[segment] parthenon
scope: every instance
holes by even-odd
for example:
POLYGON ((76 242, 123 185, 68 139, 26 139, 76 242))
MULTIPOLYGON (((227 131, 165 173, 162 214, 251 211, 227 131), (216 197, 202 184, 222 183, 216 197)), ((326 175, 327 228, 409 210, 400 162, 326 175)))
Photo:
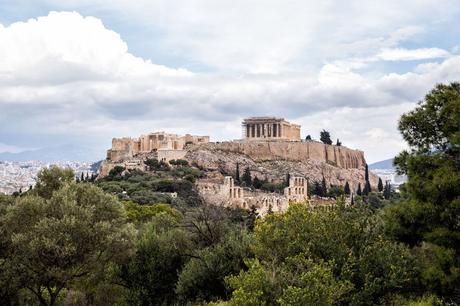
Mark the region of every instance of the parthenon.
POLYGON ((269 117, 249 117, 251 118, 244 119, 242 123, 243 129, 243 133, 244 139, 249 140, 281 140, 300 141, 300 125, 291 123, 287 121, 283 118, 269 117))

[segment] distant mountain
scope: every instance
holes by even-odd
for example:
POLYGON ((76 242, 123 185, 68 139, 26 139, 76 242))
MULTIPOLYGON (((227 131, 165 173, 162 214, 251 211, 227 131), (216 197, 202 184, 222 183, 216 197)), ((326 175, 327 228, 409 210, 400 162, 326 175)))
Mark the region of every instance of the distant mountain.
POLYGON ((377 169, 392 169, 394 168, 393 163, 394 158, 390 158, 392 159, 389 159, 373 163, 368 165, 370 170, 377 169))
POLYGON ((100 160, 104 157, 104 151, 98 149, 98 148, 79 146, 71 144, 67 145, 63 145, 51 147, 47 147, 35 150, 31 150, 14 153, 4 152, 6 153, 0 153, 0 160, 9 161, 22 161, 37 160, 46 162, 61 161, 75 161, 88 162, 100 160))

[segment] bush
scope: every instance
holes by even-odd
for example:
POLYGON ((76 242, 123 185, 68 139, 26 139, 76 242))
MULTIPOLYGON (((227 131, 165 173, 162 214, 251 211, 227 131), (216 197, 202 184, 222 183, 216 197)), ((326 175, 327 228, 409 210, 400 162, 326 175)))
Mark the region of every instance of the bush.
POLYGON ((168 164, 163 161, 159 161, 155 159, 147 159, 145 162, 144 160, 144 164, 148 166, 150 171, 168 171, 170 168, 168 164))
POLYGON ((179 159, 175 160, 174 159, 169 161, 169 164, 179 166, 188 166, 188 161, 183 159, 179 159))

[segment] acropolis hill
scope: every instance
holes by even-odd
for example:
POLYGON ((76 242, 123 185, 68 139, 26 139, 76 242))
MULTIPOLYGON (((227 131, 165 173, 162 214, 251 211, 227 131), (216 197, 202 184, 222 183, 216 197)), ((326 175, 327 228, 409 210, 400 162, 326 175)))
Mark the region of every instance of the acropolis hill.
MULTIPOLYGON (((300 125, 291 123, 282 118, 270 117, 252 117, 243 120, 242 125, 243 137, 239 140, 220 142, 209 142, 209 136, 186 135, 182 136, 160 132, 152 133, 135 138, 113 138, 112 143, 112 148, 107 151, 107 160, 102 163, 100 176, 106 176, 113 167, 120 165, 128 169, 145 169, 144 160, 152 158, 166 162, 175 159, 185 159, 192 165, 204 170, 206 177, 196 183, 201 190, 217 193, 213 184, 223 184, 225 175, 234 174, 238 163, 240 169, 250 168, 251 176, 277 183, 282 182, 285 178, 287 173, 300 178, 306 178, 310 181, 321 181, 323 176, 330 185, 342 186, 348 181, 352 190, 356 190, 359 182, 364 187, 364 168, 366 163, 363 152, 342 146, 329 145, 316 141, 301 139, 300 130, 300 125)), ((377 186, 378 177, 370 173, 370 185, 377 186)))

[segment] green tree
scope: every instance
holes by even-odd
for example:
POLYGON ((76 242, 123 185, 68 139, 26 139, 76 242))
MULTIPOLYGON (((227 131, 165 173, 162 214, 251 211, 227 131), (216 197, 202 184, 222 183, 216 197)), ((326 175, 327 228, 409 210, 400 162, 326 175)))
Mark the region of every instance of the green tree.
POLYGON ((262 183, 256 175, 253 180, 253 183, 252 184, 255 189, 260 189, 262 187, 262 183))
POLYGON ((252 180, 251 173, 249 167, 246 167, 243 174, 242 179, 242 180, 245 185, 249 187, 252 186, 252 180))
POLYGON ((362 194, 367 196, 372 190, 371 191, 371 186, 369 180, 369 171, 367 163, 365 165, 365 183, 363 191, 362 189, 362 194))
POLYGON ((285 214, 275 214, 267 216, 256 224, 253 247, 256 259, 247 261, 248 270, 243 270, 237 275, 226 280, 234 290, 230 304, 239 305, 258 305, 334 305, 368 305, 383 304, 391 299, 394 294, 405 294, 405 287, 410 285, 415 276, 414 265, 415 259, 406 247, 388 240, 383 233, 378 218, 372 215, 372 211, 363 206, 347 207, 343 206, 327 211, 319 209, 313 210, 301 204, 291 204, 285 214))
POLYGON ((328 193, 328 191, 326 181, 324 177, 324 175, 321 182, 321 195, 319 196, 326 197, 328 193))
POLYGON ((460 302, 458 295, 460 288, 460 237, 459 233, 460 205, 460 83, 452 83, 447 85, 440 84, 428 93, 415 109, 401 116, 398 127, 403 137, 410 147, 410 151, 404 151, 395 158, 395 164, 399 173, 408 175, 408 180, 402 188, 402 200, 397 204, 389 206, 386 210, 386 217, 389 232, 400 241, 417 246, 427 243, 436 245, 439 256, 432 256, 433 260, 421 274, 428 276, 436 266, 442 266, 437 272, 437 276, 428 281, 438 294, 451 298, 456 295, 455 301, 460 302), (456 259, 447 264, 441 265, 436 258, 449 257, 450 252, 454 253, 456 259))
POLYGON ((338 140, 340 139, 337 139, 336 146, 342 146, 342 143, 338 140))
POLYGON ((236 169, 235 180, 237 183, 238 184, 240 184, 240 173, 239 164, 237 161, 236 165, 236 169))
POLYGON ((225 239, 214 245, 195 251, 180 273, 175 290, 180 300, 184 302, 198 300, 213 300, 221 298, 226 298, 230 293, 229 288, 227 288, 224 281, 225 277, 237 273, 245 267, 243 260, 251 255, 249 247, 250 241, 250 237, 245 231, 235 230, 225 235, 225 239))
POLYGON ((332 141, 330 135, 331 134, 327 131, 323 129, 320 133, 320 138, 321 142, 324 142, 322 143, 332 145, 332 141))
MULTIPOLYGON (((6 231, 6 238, 10 246, 7 259, 10 268, 22 281, 23 287, 30 291, 41 305, 54 305, 64 289, 69 289, 76 283, 104 276, 111 263, 123 260, 130 253, 133 236, 133 229, 127 224, 123 208, 119 202, 112 196, 104 194, 102 190, 92 185, 86 184, 67 183, 59 189, 54 191, 50 199, 44 198, 34 195, 18 198, 13 206, 9 207, 4 218, 4 227, 6 231)), ((46 173, 46 181, 57 182, 57 178, 52 178, 46 173)), ((54 184, 42 184, 40 192, 54 184)), ((61 176, 62 172, 54 170, 56 175, 61 176)), ((42 193, 47 196, 50 190, 42 193)), ((73 174, 66 178, 73 178, 73 174)))
POLYGON ((383 188, 383 183, 381 178, 379 176, 378 187, 378 191, 381 192, 382 192, 384 187, 383 188))
POLYGON ((362 194, 367 196, 371 192, 371 188, 370 183, 369 181, 366 181, 365 184, 362 194))
POLYGON ((307 135, 305 139, 307 141, 311 141, 312 139, 310 135, 307 135))
POLYGON ((383 191, 383 195, 385 199, 390 199, 391 195, 391 186, 389 182, 387 181, 386 180, 385 186, 383 191))
POLYGON ((358 187, 356 193, 359 197, 360 196, 362 195, 361 185, 362 184, 358 183, 358 187))
POLYGON ((351 192, 350 187, 348 181, 345 183, 344 189, 344 193, 347 195, 350 195, 351 192))
POLYGON ((37 182, 33 190, 35 194, 41 197, 46 199, 50 199, 54 191, 58 190, 65 184, 74 181, 74 177, 75 175, 72 169, 68 168, 61 168, 56 166, 52 166, 49 168, 44 168, 38 172, 37 177, 37 182))
POLYGON ((179 227, 180 224, 176 218, 168 214, 159 214, 153 217, 152 222, 146 225, 146 229, 141 233, 136 248, 136 252, 129 262, 121 266, 120 272, 119 272, 123 285, 129 289, 129 293, 127 297, 127 301, 129 305, 168 305, 173 304, 176 299, 175 288, 178 278, 178 272, 185 263, 187 258, 186 255, 191 247, 191 237, 185 230, 179 227))

